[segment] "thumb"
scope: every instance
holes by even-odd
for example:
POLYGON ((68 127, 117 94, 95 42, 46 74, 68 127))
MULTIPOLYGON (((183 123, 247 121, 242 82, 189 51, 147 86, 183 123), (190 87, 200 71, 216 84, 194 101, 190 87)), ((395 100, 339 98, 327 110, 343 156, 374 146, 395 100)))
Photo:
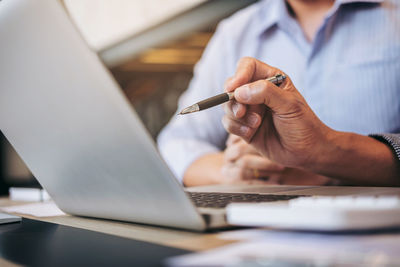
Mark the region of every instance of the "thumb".
POLYGON ((288 100, 290 92, 283 90, 277 86, 270 82, 265 80, 260 80, 255 82, 244 85, 236 89, 234 97, 237 102, 244 104, 250 105, 254 105, 263 104, 267 106, 274 112, 278 113, 285 112, 285 108, 289 102, 288 100))

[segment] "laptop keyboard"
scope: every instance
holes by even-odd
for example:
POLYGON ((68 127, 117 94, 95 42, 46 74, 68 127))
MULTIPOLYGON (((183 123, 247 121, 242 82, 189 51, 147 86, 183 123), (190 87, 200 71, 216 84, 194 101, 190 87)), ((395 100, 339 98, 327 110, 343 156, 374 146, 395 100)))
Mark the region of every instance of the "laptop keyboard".
POLYGON ((197 207, 208 208, 225 208, 228 204, 232 203, 245 202, 264 202, 283 201, 293 199, 301 196, 299 195, 278 195, 266 194, 262 194, 230 193, 225 193, 203 192, 187 192, 187 193, 197 207))

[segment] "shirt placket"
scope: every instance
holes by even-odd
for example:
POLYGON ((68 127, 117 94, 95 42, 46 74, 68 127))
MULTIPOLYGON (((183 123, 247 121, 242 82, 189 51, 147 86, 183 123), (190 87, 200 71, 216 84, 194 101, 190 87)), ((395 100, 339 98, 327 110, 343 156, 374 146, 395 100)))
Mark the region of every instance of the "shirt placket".
POLYGON ((331 24, 340 5, 340 3, 336 2, 324 19, 315 36, 314 40, 310 43, 306 38, 303 30, 297 20, 290 16, 287 11, 278 24, 281 29, 286 32, 303 55, 305 59, 304 66, 305 67, 303 77, 302 88, 298 88, 302 95, 313 104, 312 108, 318 109, 319 113, 323 112, 323 103, 321 103, 319 94, 323 93, 323 88, 320 88, 321 82, 323 78, 321 72, 321 59, 319 56, 323 49, 323 46, 329 32, 327 30, 331 24))

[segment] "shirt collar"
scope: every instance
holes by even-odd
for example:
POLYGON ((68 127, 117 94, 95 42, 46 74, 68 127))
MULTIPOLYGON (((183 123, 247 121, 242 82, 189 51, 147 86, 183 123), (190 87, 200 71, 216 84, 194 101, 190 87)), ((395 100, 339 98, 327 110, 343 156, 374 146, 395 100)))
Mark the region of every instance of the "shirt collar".
MULTIPOLYGON (((287 20, 290 15, 289 14, 286 5, 285 0, 264 0, 261 4, 260 10, 258 14, 257 20, 258 30, 256 30, 256 34, 260 35, 261 34, 268 30, 279 22, 283 20, 287 20)), ((341 5, 355 3, 381 3, 385 0, 336 0, 334 5, 328 13, 326 17, 329 17, 337 11, 341 5)))
POLYGON ((287 10, 285 0, 264 0, 261 4, 260 9, 258 13, 257 20, 257 28, 256 32, 257 34, 261 34, 269 29, 283 19, 284 17, 283 13, 288 11, 287 10))

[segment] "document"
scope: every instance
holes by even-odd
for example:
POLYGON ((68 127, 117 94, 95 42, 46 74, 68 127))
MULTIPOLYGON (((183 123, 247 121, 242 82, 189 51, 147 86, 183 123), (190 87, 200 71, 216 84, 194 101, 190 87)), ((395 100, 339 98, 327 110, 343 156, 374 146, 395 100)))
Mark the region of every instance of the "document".
POLYGON ((28 204, 13 206, 6 207, 0 208, 0 210, 9 213, 13 213, 31 215, 37 217, 48 217, 61 216, 66 214, 58 208, 56 204, 52 201, 47 201, 49 202, 45 202, 28 204))
POLYGON ((251 230, 223 233, 221 237, 230 239, 231 238, 242 240, 237 243, 208 251, 170 258, 166 262, 168 266, 287 266, 400 266, 400 235, 396 234, 388 234, 384 235, 368 234, 363 235, 353 234, 336 235, 332 234, 324 234, 301 232, 278 232, 258 229, 256 230, 251 230))

